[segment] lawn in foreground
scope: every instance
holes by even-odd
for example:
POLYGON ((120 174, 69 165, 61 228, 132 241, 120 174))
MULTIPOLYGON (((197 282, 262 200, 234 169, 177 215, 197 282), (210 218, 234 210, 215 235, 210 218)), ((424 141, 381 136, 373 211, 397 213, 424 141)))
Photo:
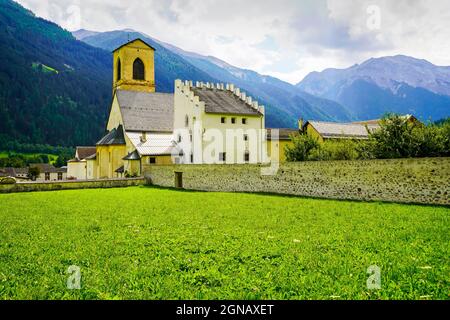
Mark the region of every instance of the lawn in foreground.
POLYGON ((219 193, 187 192, 138 187, 123 189, 103 189, 0 195, 0 299, 448 299, 449 229, 450 209, 441 207, 413 206, 396 204, 350 202, 263 195, 219 193), (367 290, 368 266, 377 265, 381 270, 381 290, 367 290), (73 264, 81 269, 81 290, 67 290, 68 268, 73 264))

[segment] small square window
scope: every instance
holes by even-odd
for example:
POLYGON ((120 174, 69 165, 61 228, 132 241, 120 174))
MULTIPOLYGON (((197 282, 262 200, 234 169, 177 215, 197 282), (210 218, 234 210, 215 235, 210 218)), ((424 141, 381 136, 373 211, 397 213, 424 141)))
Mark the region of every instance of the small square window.
POLYGON ((226 154, 225 152, 223 153, 219 153, 219 161, 225 162, 226 160, 226 154))
POLYGON ((231 118, 231 122, 232 124, 236 124, 236 118, 231 118))
POLYGON ((242 124, 246 125, 247 123, 247 118, 242 118, 242 124))
POLYGON ((248 141, 249 140, 248 135, 249 134, 244 134, 244 141, 248 141))
POLYGON ((221 122, 222 124, 226 123, 226 118, 225 117, 221 117, 221 122))
POLYGON ((156 157, 150 157, 149 159, 149 163, 152 164, 156 164, 156 157))

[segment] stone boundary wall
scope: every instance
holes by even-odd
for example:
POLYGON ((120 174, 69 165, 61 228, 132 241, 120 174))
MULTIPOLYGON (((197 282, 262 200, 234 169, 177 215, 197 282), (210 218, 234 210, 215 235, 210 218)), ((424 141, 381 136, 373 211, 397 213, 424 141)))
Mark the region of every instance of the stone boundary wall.
POLYGON ((102 188, 114 188, 135 186, 142 185, 146 182, 144 178, 131 178, 129 179, 119 179, 97 180, 75 181, 42 182, 30 182, 0 185, 0 193, 32 192, 33 191, 51 191, 62 190, 79 189, 102 188))
POLYGON ((182 172, 183 188, 192 190, 238 192, 253 192, 274 193, 312 197, 335 199, 355 200, 444 205, 450 205, 450 158, 424 158, 420 159, 405 159, 383 160, 305 162, 281 164, 277 174, 273 176, 262 176, 260 165, 192 165, 144 166, 145 176, 149 184, 166 187, 175 187, 175 172, 182 172))

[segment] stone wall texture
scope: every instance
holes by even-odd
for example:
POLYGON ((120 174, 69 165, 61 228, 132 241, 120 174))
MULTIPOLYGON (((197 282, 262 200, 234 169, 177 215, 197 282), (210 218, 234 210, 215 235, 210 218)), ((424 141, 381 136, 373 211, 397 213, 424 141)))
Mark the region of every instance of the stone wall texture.
POLYGON ((261 174, 262 165, 188 165, 144 166, 145 176, 148 184, 166 187, 175 187, 175 172, 182 172, 183 188, 192 190, 213 191, 274 193, 322 198, 369 201, 377 201, 445 205, 450 205, 450 158, 425 158, 417 159, 372 160, 364 161, 335 161, 313 162, 287 163, 281 165, 276 175, 266 176, 261 174))
POLYGON ((117 179, 90 181, 70 181, 48 182, 31 182, 11 184, 4 185, 0 184, 0 193, 30 192, 35 191, 51 191, 62 190, 79 189, 102 188, 113 188, 135 186, 140 185, 144 185, 146 181, 144 178, 137 178, 133 179, 117 179))

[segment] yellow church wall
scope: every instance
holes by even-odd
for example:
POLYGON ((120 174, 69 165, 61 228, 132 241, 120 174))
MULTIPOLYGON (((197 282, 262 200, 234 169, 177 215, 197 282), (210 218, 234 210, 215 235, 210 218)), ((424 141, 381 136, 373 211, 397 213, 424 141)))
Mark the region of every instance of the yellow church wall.
POLYGON ((124 165, 124 161, 123 159, 127 154, 125 145, 112 145, 110 146, 97 146, 97 152, 98 172, 97 177, 101 179, 118 177, 117 173, 114 171, 124 165))
POLYGON ((118 101, 117 97, 115 94, 112 104, 111 108, 107 125, 107 130, 110 131, 115 128, 116 128, 120 125, 123 125, 123 120, 118 101))
POLYGON ((86 171, 87 179, 90 180, 97 179, 97 161, 95 160, 87 160, 86 163, 86 171))
POLYGON ((145 43, 140 40, 135 40, 115 51, 113 55, 114 60, 113 67, 114 65, 113 74, 113 93, 117 89, 129 90, 147 92, 155 92, 154 49, 148 47, 145 43), (138 58, 140 58, 144 64, 145 70, 145 80, 133 80, 133 63, 138 58), (120 58, 121 70, 121 78, 118 80, 118 68, 119 60, 120 58))
POLYGON ((272 163, 273 162, 286 162, 286 153, 285 155, 286 146, 292 146, 293 144, 291 140, 284 140, 276 141, 274 146, 275 148, 272 153, 272 141, 268 140, 267 145, 268 155, 272 163))

